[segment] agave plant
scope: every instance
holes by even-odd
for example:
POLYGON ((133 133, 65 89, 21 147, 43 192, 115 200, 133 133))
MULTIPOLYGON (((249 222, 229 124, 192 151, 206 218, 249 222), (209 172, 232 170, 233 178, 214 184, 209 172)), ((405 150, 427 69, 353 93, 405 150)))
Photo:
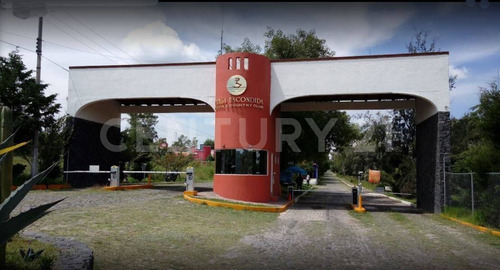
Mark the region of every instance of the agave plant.
MULTIPOLYGON (((51 203, 41 205, 30 209, 14 217, 9 218, 11 213, 22 200, 35 184, 39 183, 50 171, 58 163, 56 163, 34 177, 28 180, 22 185, 17 188, 13 193, 0 204, 0 246, 4 244, 13 236, 21 230, 32 223, 50 212, 47 210, 64 199, 59 200, 51 203)), ((11 147, 7 147, 9 140, 14 136, 12 135, 0 144, 0 165, 4 162, 8 153, 28 143, 29 142, 22 143, 11 147)))
POLYGON ((40 257, 44 250, 43 249, 36 252, 30 247, 29 246, 26 252, 24 249, 20 249, 20 254, 23 259, 24 262, 31 262, 40 257))

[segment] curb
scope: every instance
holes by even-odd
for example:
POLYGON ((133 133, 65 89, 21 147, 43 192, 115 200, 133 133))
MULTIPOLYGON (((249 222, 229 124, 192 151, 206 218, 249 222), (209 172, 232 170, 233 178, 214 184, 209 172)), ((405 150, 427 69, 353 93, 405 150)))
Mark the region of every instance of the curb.
POLYGON ((351 188, 355 186, 351 184, 346 182, 341 178, 339 177, 335 177, 338 178, 340 180, 346 185, 351 188))
POLYGON ((235 210, 257 211, 260 212, 269 212, 280 213, 285 211, 296 201, 293 200, 284 205, 280 207, 270 207, 254 206, 244 205, 229 203, 221 202, 217 202, 209 200, 197 198, 186 194, 183 194, 184 198, 188 201, 211 206, 216 207, 220 207, 231 208, 235 210))
POLYGON ((411 206, 413 208, 417 208, 417 205, 413 203, 406 201, 402 199, 397 198, 386 195, 383 193, 379 193, 391 199, 396 200, 404 204, 411 206))
POLYGON ((472 228, 485 233, 489 233, 495 236, 500 237, 500 231, 498 231, 481 226, 476 225, 454 218, 448 216, 444 214, 441 214, 441 216, 447 219, 472 228))
POLYGON ((113 191, 118 190, 126 190, 143 189, 151 189, 155 186, 151 185, 128 185, 126 186, 115 186, 111 187, 111 186, 104 187, 105 190, 113 191))
MULTIPOLYGON (((53 190, 51 191, 59 190, 70 189, 72 188, 71 185, 65 184, 49 184, 47 189, 47 185, 43 184, 40 185, 34 185, 32 188, 32 190, 53 190)), ((19 186, 11 186, 11 191, 15 191, 18 187, 19 186)))
POLYGON ((295 198, 294 201, 295 203, 298 202, 298 201, 301 197, 305 195, 312 190, 308 190, 306 191, 295 198))

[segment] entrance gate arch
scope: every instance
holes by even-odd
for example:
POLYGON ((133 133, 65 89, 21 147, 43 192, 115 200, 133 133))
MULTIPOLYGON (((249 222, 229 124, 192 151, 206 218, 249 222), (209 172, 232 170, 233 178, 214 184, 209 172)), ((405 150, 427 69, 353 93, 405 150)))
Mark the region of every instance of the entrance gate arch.
MULTIPOLYGON (((215 149, 220 156, 230 157, 216 161, 217 166, 227 164, 224 168, 218 166, 214 181, 214 191, 224 197, 254 201, 267 201, 275 199, 279 190, 279 154, 276 150, 274 137, 279 136, 275 123, 279 111, 315 110, 386 109, 412 108, 416 110, 417 138, 417 200, 420 208, 433 212, 441 212, 443 204, 443 156, 449 152, 449 113, 448 52, 436 53, 381 55, 303 60, 270 60, 263 56, 249 53, 232 53, 219 56, 216 62, 202 63, 77 67, 71 67, 68 100, 68 110, 73 119, 74 133, 69 151, 69 160, 65 170, 87 169, 89 164, 101 164, 107 166, 116 161, 116 154, 106 149, 96 134, 109 124, 108 141, 117 143, 119 132, 119 123, 112 123, 112 119, 125 112, 215 112, 216 124, 215 149), (244 166, 237 170, 235 157, 231 156, 233 152, 248 161, 265 163, 265 166, 244 166), (262 134, 267 135, 267 141, 259 145, 262 134), (266 119, 266 124, 260 126, 259 119, 266 119), (243 132, 239 125, 248 126, 243 132)), ((73 185, 88 186, 95 180, 83 182, 75 180, 73 185)))

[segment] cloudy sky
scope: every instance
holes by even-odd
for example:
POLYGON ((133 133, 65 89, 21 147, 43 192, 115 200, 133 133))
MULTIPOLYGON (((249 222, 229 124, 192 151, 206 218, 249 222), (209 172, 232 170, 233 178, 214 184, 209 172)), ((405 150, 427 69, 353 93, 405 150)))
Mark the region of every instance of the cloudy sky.
MULTIPOLYGON (((438 38, 437 47, 442 51, 450 51, 450 73, 459 77, 455 88, 451 93, 451 115, 459 118, 478 102, 478 88, 499 77, 500 61, 500 3, 489 3, 489 7, 483 9, 478 3, 472 7, 464 2, 453 3, 265 3, 160 3, 154 6, 138 7, 83 7, 50 5, 44 18, 43 41, 42 81, 49 84, 47 93, 56 93, 65 114, 69 66, 214 61, 220 46, 221 29, 224 29, 224 42, 234 46, 239 46, 245 37, 264 47, 264 34, 268 26, 292 34, 299 28, 306 30, 315 29, 318 37, 326 40, 327 45, 336 52, 336 56, 345 56, 406 53, 406 45, 417 30, 427 29, 432 37, 438 38)), ((4 57, 17 46, 28 68, 35 69, 36 63, 35 44, 38 22, 36 18, 23 20, 13 16, 11 8, 0 9, 0 55, 4 57)), ((213 114, 162 114, 160 118, 159 135, 171 141, 180 134, 197 137, 201 142, 208 138, 213 138, 213 114)))

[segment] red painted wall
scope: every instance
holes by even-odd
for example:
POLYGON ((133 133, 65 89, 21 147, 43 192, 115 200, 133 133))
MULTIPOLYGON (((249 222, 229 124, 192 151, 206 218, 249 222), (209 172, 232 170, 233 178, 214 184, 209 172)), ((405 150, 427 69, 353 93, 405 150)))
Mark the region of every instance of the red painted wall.
POLYGON ((268 150, 268 158, 267 175, 252 175, 214 174, 214 192, 223 197, 247 201, 264 202, 273 200, 273 196, 279 196, 280 192, 279 181, 279 164, 273 164, 279 157, 275 159, 276 154, 275 139, 275 122, 277 111, 270 115, 270 60, 264 56, 248 53, 230 53, 218 57, 216 64, 216 99, 215 122, 215 149, 245 149, 268 150), (247 89, 241 95, 233 95, 227 90, 228 79, 234 75, 241 75, 247 82, 247 89), (271 177, 274 173, 274 177, 273 194, 271 194, 271 177), (245 58, 248 58, 248 69, 245 69, 245 58), (237 62, 239 57, 240 61, 239 69, 237 62))
POLYGON ((198 160, 203 161, 204 161, 210 156, 211 152, 211 147, 209 146, 204 145, 202 149, 201 150, 197 150, 193 147, 191 151, 193 153, 193 157, 198 160))

